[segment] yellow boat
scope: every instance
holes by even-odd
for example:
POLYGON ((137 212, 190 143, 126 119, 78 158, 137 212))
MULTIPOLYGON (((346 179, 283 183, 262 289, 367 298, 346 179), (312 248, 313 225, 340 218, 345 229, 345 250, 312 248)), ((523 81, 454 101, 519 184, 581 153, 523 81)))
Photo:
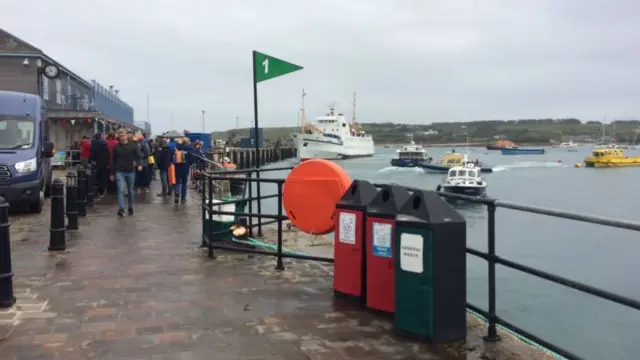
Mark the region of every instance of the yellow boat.
POLYGON ((584 162, 586 167, 629 167, 640 166, 640 157, 629 157, 624 155, 624 150, 617 148, 599 148, 592 151, 592 156, 585 158, 584 162))
MULTIPOLYGON (((419 166, 427 170, 432 171, 447 173, 450 168, 463 166, 470 162, 466 154, 452 152, 444 155, 442 159, 438 163, 434 163, 429 160, 426 162, 423 161, 418 163, 418 167, 419 166)), ((492 168, 486 166, 479 162, 476 165, 481 168, 481 172, 486 173, 490 173, 493 171, 492 168)))

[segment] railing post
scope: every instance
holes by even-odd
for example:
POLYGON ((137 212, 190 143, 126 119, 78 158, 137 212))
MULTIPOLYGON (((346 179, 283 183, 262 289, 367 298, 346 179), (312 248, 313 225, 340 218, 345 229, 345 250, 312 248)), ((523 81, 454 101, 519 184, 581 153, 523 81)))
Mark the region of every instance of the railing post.
POLYGON ((78 193, 77 198, 77 208, 78 216, 82 217, 86 217, 87 199, 87 177, 86 170, 81 164, 77 171, 77 180, 78 184, 77 193, 78 193))
MULTIPOLYGON (((248 224, 249 236, 253 236, 253 217, 254 216, 250 215, 248 217, 248 224)), ((247 181, 248 193, 248 198, 251 199, 253 196, 253 182, 249 181, 247 181)), ((253 200, 248 200, 248 210, 249 214, 252 214, 253 214, 253 200)), ((252 176, 252 172, 250 171, 251 172, 247 172, 246 176, 247 180, 250 180, 252 176)))
MULTIPOLYGON (((207 244, 205 236, 205 229, 207 229, 206 224, 207 219, 206 214, 206 209, 208 209, 207 205, 208 205, 206 197, 206 195, 204 187, 200 189, 200 190, 202 209, 202 239, 201 248, 203 248, 207 246, 207 244)), ((203 179, 200 183, 204 184, 205 173, 203 172, 201 175, 203 179)))
MULTIPOLYGON (((256 171, 256 180, 257 178, 256 186, 257 208, 257 212, 260 216, 262 214, 261 209, 261 188, 260 173, 261 171, 259 167, 256 171)), ((258 224, 258 231, 257 235, 258 237, 262 237, 263 236, 262 229, 262 218, 257 218, 258 224)))
POLYGON ((282 218, 283 214, 282 207, 283 209, 282 198, 282 190, 283 186, 282 182, 277 184, 278 190, 278 208, 277 215, 278 213, 277 228, 277 260, 276 269, 281 271, 285 269, 283 262, 283 256, 282 258, 283 249, 282 218))
POLYGON ((56 179, 52 182, 51 189, 51 206, 50 229, 50 236, 48 250, 51 251, 62 251, 66 250, 66 240, 64 192, 64 184, 60 179, 56 179))
POLYGON ((87 207, 92 207, 94 204, 94 195, 95 197, 94 189, 94 185, 95 181, 94 176, 95 170, 90 162, 86 173, 87 182, 86 195, 86 203, 87 207))
POLYGON ((495 342, 500 340, 500 336, 497 332, 496 325, 496 274, 495 269, 496 265, 495 260, 496 251, 495 246, 495 217, 496 207, 494 203, 492 203, 487 206, 488 214, 488 248, 487 253, 489 257, 488 261, 488 330, 487 334, 483 339, 488 342, 495 342))
POLYGON ((3 197, 0 197, 0 308, 10 308, 15 304, 15 300, 13 286, 13 275, 11 257, 11 250, 9 214, 9 205, 3 197))
POLYGON ((78 179, 76 173, 72 172, 68 172, 66 178, 66 204, 67 226, 67 230, 79 230, 78 221, 78 179))
POLYGON ((215 259, 215 256, 213 248, 213 192, 214 182, 212 178, 208 178, 208 187, 207 191, 208 195, 207 203, 208 221, 208 232, 207 236, 208 240, 208 257, 214 259, 215 259))
POLYGON ((201 174, 201 177, 199 181, 199 191, 201 191, 204 195, 205 189, 205 181, 204 177, 205 171, 205 161, 204 159, 200 159, 199 166, 200 169, 199 170, 201 174))

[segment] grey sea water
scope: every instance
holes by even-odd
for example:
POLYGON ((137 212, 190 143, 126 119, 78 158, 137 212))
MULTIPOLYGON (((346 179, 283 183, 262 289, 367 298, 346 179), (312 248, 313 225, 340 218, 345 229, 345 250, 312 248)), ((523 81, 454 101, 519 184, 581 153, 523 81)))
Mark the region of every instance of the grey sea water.
MULTIPOLYGON (((496 247, 499 256, 640 300, 640 233, 499 208, 496 213, 496 247)), ((499 316, 537 335, 587 359, 602 360, 638 359, 640 351, 640 313, 519 272, 497 266, 497 308, 499 316)), ((582 147, 578 152, 549 148, 544 155, 503 156, 498 152, 475 148, 468 149, 470 159, 478 159, 492 166, 496 172, 486 175, 488 196, 502 200, 635 221, 640 221, 639 188, 640 168, 600 169, 573 168, 591 151, 592 147, 582 147)), ((389 162, 395 155, 395 149, 378 148, 373 158, 349 160, 337 162, 354 178, 376 182, 393 183, 432 190, 444 179, 442 174, 427 173, 420 169, 402 169, 390 167, 389 162)), ((487 234, 487 212, 483 205, 455 206, 467 220, 468 246, 486 252, 487 234)), ((485 261, 468 255, 468 302, 487 309, 487 266, 485 261)), ((426 148, 430 157, 440 159, 449 148, 426 148)), ((267 199, 263 206, 263 212, 275 212, 278 204, 267 199)), ((262 194, 275 194, 275 186, 263 184, 262 194)), ((280 171, 268 174, 268 178, 285 177, 288 173, 280 171)), ((279 166, 295 163, 285 162, 270 166, 279 166)))

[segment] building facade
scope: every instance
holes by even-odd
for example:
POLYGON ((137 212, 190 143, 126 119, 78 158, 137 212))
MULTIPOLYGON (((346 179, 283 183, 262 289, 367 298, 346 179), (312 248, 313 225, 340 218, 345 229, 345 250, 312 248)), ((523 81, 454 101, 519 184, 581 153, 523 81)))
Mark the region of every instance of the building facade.
POLYGON ((67 149, 84 136, 90 136, 96 133, 122 128, 149 133, 134 123, 134 109, 119 97, 118 91, 112 86, 105 86, 94 80, 87 81, 51 58, 38 48, 1 29, 0 30, 0 90, 39 94, 43 99, 47 109, 49 136, 58 149, 67 149), (54 65, 59 71, 55 78, 46 77, 43 69, 49 65, 54 65))

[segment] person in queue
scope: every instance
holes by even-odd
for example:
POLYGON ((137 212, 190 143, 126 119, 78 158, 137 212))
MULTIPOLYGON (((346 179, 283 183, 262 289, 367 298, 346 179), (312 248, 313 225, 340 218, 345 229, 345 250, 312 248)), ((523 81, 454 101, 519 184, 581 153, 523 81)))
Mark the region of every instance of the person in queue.
POLYGON ((128 193, 127 199, 128 207, 128 212, 130 216, 134 216, 134 206, 135 192, 134 188, 135 174, 135 170, 141 171, 141 155, 137 144, 131 141, 133 138, 133 134, 127 134, 126 130, 120 129, 117 134, 120 142, 114 146, 112 156, 111 180, 116 180, 118 189, 118 210, 117 215, 122 218, 125 214, 124 207, 124 201, 125 192, 128 193))
MULTIPOLYGON (((112 158, 113 160, 113 149, 118 142, 116 138, 116 134, 114 131, 110 131, 107 133, 107 137, 106 141, 108 148, 109 153, 108 166, 108 174, 111 174, 111 169, 113 165, 112 158)), ((114 182, 110 180, 107 184, 107 186, 108 192, 112 192, 114 182)))
POLYGON ((84 137, 83 135, 80 145, 80 160, 81 164, 85 169, 88 168, 90 155, 91 143, 89 137, 85 135, 84 137))
POLYGON ((176 183, 175 187, 174 204, 182 203, 186 203, 186 198, 188 183, 188 179, 190 168, 190 163, 192 163, 194 157, 192 153, 192 149, 187 138, 175 138, 176 147, 173 156, 173 161, 175 172, 176 183))
POLYGON ((109 148, 107 142, 102 137, 102 133, 96 133, 91 143, 90 154, 90 160, 93 165, 93 171, 96 171, 95 177, 97 184, 98 192, 97 196, 102 197, 105 195, 109 174, 108 170, 110 154, 109 148))
POLYGON ((140 166, 143 168, 136 173, 136 186, 139 192, 149 192, 150 180, 150 173, 148 169, 148 159, 150 154, 150 150, 147 142, 141 133, 137 132, 134 136, 140 150, 141 156, 141 161, 140 166))
POLYGON ((168 174, 169 168, 173 160, 173 151, 168 145, 168 141, 165 139, 161 139, 159 142, 159 146, 154 154, 155 162, 159 170, 161 183, 161 193, 157 194, 159 196, 167 196, 171 195, 171 187, 169 183, 168 174))

